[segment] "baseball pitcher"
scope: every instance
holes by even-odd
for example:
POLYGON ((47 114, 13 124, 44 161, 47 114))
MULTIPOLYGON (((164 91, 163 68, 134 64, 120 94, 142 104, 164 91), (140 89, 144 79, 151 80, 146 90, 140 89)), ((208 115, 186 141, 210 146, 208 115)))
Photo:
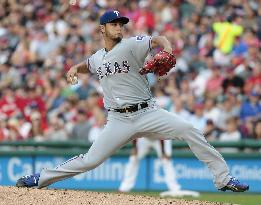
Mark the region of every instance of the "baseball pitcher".
POLYGON ((249 186, 240 182, 230 175, 228 167, 222 156, 206 140, 201 132, 190 123, 174 114, 161 109, 156 103, 152 95, 146 75, 150 72, 160 76, 165 75, 170 69, 174 67, 176 62, 170 42, 163 36, 140 36, 127 38, 123 38, 123 28, 129 21, 128 17, 121 16, 120 12, 116 11, 106 11, 100 18, 100 29, 105 43, 105 47, 99 50, 85 61, 71 67, 67 74, 68 82, 75 83, 78 73, 87 73, 89 72, 97 74, 104 93, 104 101, 105 107, 108 111, 107 123, 99 137, 92 145, 86 154, 82 154, 74 157, 63 163, 53 168, 44 169, 39 173, 22 177, 17 182, 17 187, 31 187, 36 186, 40 189, 58 181, 72 177, 76 175, 93 169, 101 164, 117 150, 130 141, 138 137, 144 136, 157 139, 164 137, 164 139, 176 139, 185 140, 196 157, 208 166, 214 177, 215 186, 222 191, 231 190, 237 192, 242 192, 248 190, 249 186), (152 59, 145 63, 145 58, 149 54, 150 50, 157 47, 161 47, 162 51, 156 54, 152 59))

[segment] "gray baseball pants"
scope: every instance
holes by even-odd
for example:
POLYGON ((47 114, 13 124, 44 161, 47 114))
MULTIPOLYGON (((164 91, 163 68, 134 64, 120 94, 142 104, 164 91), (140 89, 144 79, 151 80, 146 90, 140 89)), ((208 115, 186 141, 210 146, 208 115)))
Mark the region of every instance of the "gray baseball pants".
POLYGON ((185 140, 196 157, 207 165, 214 177, 214 184, 218 189, 224 187, 230 180, 229 170, 227 165, 220 153, 207 142, 202 133, 191 124, 175 114, 166 111, 151 104, 146 108, 133 113, 122 113, 111 111, 109 111, 106 125, 100 136, 94 142, 87 153, 72 158, 52 169, 43 169, 40 174, 38 188, 42 188, 61 180, 69 178, 81 173, 94 169, 101 164, 117 150, 127 143, 135 138, 143 136, 156 138, 159 139, 176 139, 185 140))

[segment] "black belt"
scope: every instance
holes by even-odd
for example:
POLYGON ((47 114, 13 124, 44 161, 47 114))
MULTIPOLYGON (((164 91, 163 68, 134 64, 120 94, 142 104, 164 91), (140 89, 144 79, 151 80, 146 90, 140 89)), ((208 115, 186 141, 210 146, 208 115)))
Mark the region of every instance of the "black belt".
POLYGON ((141 109, 147 108, 148 107, 148 103, 146 102, 142 102, 144 103, 135 104, 131 106, 125 108, 119 109, 108 109, 108 111, 112 110, 116 112, 125 113, 130 113, 135 112, 141 109))

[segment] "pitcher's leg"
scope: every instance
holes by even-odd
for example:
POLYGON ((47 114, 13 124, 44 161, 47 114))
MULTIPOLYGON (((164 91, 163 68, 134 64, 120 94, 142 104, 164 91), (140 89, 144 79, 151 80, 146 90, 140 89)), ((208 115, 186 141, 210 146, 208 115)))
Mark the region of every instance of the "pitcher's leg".
POLYGON ((214 182, 217 188, 221 188, 227 185, 231 177, 229 174, 229 170, 227 165, 220 153, 208 143, 203 135, 200 131, 196 129, 188 122, 184 120, 178 116, 174 114, 161 109, 149 114, 151 116, 147 116, 148 120, 144 118, 139 121, 143 123, 143 129, 152 132, 159 133, 163 138, 172 139, 182 139, 186 141, 192 151, 198 159, 206 164, 209 168, 214 176, 214 182))
POLYGON ((87 153, 74 157, 52 169, 44 169, 41 171, 38 186, 40 188, 44 187, 56 182, 76 175, 93 169, 99 165, 112 155, 115 151, 121 147, 130 140, 132 136, 135 132, 130 124, 119 121, 113 121, 108 123, 101 134, 97 139, 92 145, 87 153), (114 129, 117 128, 117 130, 114 129))
POLYGON ((181 137, 187 142, 190 148, 197 158, 206 164, 211 171, 214 177, 214 182, 216 187, 219 189, 223 187, 228 183, 231 178, 231 177, 229 173, 229 169, 224 159, 218 151, 212 146, 208 143, 202 133, 197 129, 192 127, 184 131, 184 132, 181 137))

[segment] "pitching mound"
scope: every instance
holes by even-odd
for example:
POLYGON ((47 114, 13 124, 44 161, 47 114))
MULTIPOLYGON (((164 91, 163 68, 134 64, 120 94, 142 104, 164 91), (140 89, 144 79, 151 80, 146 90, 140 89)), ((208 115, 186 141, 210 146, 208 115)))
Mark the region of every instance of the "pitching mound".
POLYGON ((0 205, 35 205, 33 204, 42 205, 92 205, 170 205, 168 204, 177 205, 220 205, 223 203, 216 203, 196 201, 188 201, 180 199, 169 198, 167 199, 155 197, 144 196, 132 195, 117 193, 104 193, 84 191, 69 190, 35 189, 20 188, 12 187, 8 187, 0 186, 0 205))

